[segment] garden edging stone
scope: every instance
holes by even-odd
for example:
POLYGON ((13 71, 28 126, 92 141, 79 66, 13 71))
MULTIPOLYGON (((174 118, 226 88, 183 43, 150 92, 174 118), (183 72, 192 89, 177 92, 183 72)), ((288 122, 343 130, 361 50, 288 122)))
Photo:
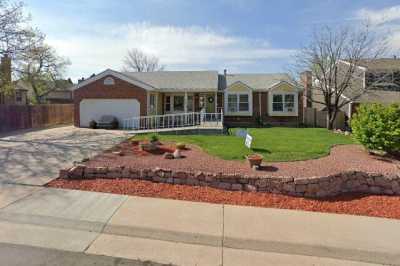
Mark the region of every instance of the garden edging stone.
POLYGON ((369 173, 358 171, 347 171, 332 175, 301 178, 285 177, 263 177, 247 176, 236 174, 214 173, 182 171, 174 171, 170 169, 165 169, 157 167, 152 169, 137 169, 123 166, 117 167, 87 167, 83 164, 79 164, 69 169, 64 169, 60 170, 60 178, 80 179, 103 178, 124 178, 148 180, 154 182, 198 186, 209 186, 215 188, 226 190, 276 193, 294 196, 317 198, 336 196, 343 193, 354 192, 359 192, 371 194, 400 195, 400 174, 394 174, 388 175, 377 173, 369 173))

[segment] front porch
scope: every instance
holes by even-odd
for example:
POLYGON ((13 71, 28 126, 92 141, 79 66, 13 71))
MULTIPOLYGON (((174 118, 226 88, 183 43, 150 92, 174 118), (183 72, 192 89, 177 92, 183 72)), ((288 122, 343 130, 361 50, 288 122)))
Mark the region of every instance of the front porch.
POLYGON ((160 115, 179 114, 196 113, 200 112, 212 114, 215 113, 221 113, 223 110, 223 93, 215 91, 206 91, 202 92, 152 92, 148 93, 147 102, 147 115, 160 115))

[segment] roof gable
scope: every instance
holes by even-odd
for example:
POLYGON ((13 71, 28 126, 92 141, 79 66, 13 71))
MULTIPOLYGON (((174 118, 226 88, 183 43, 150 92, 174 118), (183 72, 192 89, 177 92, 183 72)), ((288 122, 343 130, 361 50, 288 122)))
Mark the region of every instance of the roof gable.
POLYGON ((84 81, 83 81, 77 85, 77 89, 78 89, 98 80, 99 80, 107 76, 112 76, 120 79, 136 86, 142 88, 146 90, 154 90, 155 88, 148 84, 132 77, 127 76, 119 72, 109 69, 108 69, 104 71, 84 81))
POLYGON ((269 73, 267 74, 230 74, 226 75, 226 86, 229 87, 233 84, 240 82, 244 84, 254 90, 268 90, 277 84, 284 82, 291 84, 289 75, 284 73, 269 73))

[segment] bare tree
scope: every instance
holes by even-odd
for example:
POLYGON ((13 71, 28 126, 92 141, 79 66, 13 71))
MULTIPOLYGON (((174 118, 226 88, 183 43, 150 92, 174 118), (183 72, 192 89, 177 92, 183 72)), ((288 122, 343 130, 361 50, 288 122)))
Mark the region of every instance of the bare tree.
POLYGON ((61 79, 64 73, 65 69, 70 63, 68 60, 57 55, 56 51, 50 46, 42 42, 37 43, 29 49, 19 54, 17 59, 18 65, 16 70, 20 78, 30 84, 33 91, 34 101, 39 104, 40 100, 40 95, 42 94, 51 88, 55 87, 57 80, 61 79))
POLYGON ((359 66, 362 61, 375 59, 382 56, 386 51, 386 42, 383 37, 373 33, 368 25, 357 27, 334 27, 324 26, 314 32, 310 43, 299 51, 295 56, 294 68, 297 76, 301 72, 305 70, 311 71, 312 75, 312 83, 309 89, 311 93, 306 95, 309 101, 322 105, 327 112, 327 128, 332 130, 338 111, 344 106, 356 100, 371 89, 376 87, 381 80, 376 80, 369 84, 362 84, 363 78, 359 66))
POLYGON ((159 60, 157 57, 145 54, 145 53, 138 49, 134 48, 134 49, 129 50, 127 55, 124 59, 124 68, 123 66, 124 71, 145 72, 160 71, 164 70, 164 66, 159 64, 159 60))
MULTIPOLYGON (((15 60, 16 55, 29 49, 37 41, 41 41, 44 36, 37 30, 32 28, 28 25, 29 17, 24 15, 23 10, 23 2, 14 2, 6 0, 0 0, 0 56, 3 57, 7 56, 15 60)), ((8 74, 0 72, 0 81, 1 79, 0 93, 10 93, 13 89, 12 83, 8 79, 8 74)))

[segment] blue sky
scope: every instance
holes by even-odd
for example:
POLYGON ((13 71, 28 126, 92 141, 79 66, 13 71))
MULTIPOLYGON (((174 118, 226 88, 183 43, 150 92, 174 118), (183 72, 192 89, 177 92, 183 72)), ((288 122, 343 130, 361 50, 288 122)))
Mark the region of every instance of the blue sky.
POLYGON ((168 70, 189 70, 210 69, 222 71, 225 67, 230 72, 281 72, 287 70, 293 53, 308 41, 312 30, 322 24, 337 25, 349 23, 357 23, 368 18, 378 31, 381 27, 390 28, 390 45, 395 49, 400 48, 400 1, 377 1, 319 0, 296 1, 282 0, 278 1, 256 0, 153 0, 139 1, 129 0, 114 1, 90 0, 70 1, 26 0, 26 9, 32 16, 32 22, 47 35, 48 43, 54 46, 60 55, 68 57, 72 63, 65 74, 75 79, 102 71, 106 68, 121 70, 124 56, 129 48, 138 48, 150 54, 157 55, 168 70))

